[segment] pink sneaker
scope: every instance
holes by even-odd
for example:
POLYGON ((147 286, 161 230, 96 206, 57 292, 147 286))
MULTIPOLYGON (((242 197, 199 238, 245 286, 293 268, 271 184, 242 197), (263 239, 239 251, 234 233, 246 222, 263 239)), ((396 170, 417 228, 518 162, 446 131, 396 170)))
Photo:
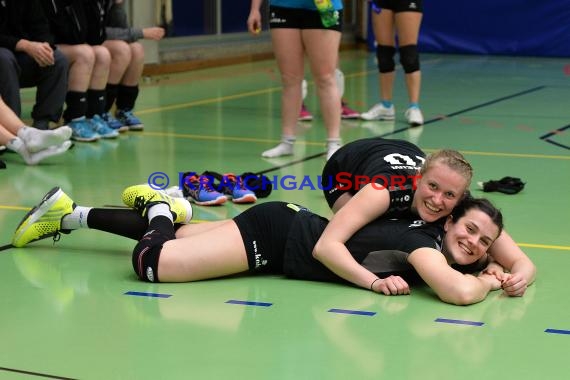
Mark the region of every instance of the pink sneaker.
POLYGON ((299 115, 298 120, 301 121, 309 121, 313 120, 313 116, 307 109, 304 103, 303 102, 299 115))
POLYGON ((341 118, 344 119, 356 119, 360 118, 360 113, 348 107, 347 103, 343 101, 341 105, 342 112, 341 113, 341 118))

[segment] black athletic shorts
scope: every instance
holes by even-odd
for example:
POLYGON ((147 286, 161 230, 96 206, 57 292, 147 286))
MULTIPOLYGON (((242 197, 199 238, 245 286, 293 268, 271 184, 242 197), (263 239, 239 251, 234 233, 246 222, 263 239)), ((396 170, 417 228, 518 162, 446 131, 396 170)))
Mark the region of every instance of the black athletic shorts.
POLYGON ((270 13, 269 24, 270 28, 280 28, 303 29, 323 29, 339 31, 339 33, 342 29, 343 11, 339 9, 339 20, 338 24, 330 27, 326 27, 322 24, 319 12, 315 10, 270 6, 270 13))
POLYGON ((282 202, 268 202, 251 207, 233 219, 237 225, 242 237, 245 247, 250 271, 255 272, 283 274, 283 261, 285 246, 290 229, 297 210, 288 206, 288 203, 282 202))
POLYGON ((423 7, 422 0, 374 0, 374 3, 379 7, 383 9, 387 9, 392 11, 396 13, 403 12, 423 12, 423 7))

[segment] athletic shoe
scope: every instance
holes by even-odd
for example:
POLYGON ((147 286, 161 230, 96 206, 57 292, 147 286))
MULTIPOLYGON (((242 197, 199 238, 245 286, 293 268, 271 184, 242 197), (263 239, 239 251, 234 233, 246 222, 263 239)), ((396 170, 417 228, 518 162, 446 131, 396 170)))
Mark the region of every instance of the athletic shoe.
POLYGON ((368 111, 361 114, 360 117, 365 120, 395 120, 395 108, 392 104, 390 107, 386 107, 381 103, 377 103, 368 111))
POLYGON ((164 203, 169 205, 171 211, 174 215, 174 223, 186 224, 190 223, 192 216, 192 208, 190 204, 186 199, 180 198, 176 198, 169 196, 164 190, 156 190, 152 188, 147 184, 131 186, 125 189, 122 194, 123 203, 127 206, 133 208, 141 213, 144 218, 150 205, 158 203, 164 203))
POLYGON ((405 112, 405 117, 408 123, 412 126, 420 126, 424 124, 424 119, 422 113, 420 109, 416 107, 409 107, 405 112))
POLYGON ((227 200, 227 197, 223 194, 215 189, 213 187, 208 176, 199 176, 195 173, 194 175, 185 177, 183 185, 183 193, 188 200, 198 205, 208 206, 224 204, 227 200))
POLYGON ((54 187, 45 195, 40 203, 29 211, 19 224, 12 239, 12 245, 16 247, 22 247, 29 243, 50 237, 54 237, 54 241, 58 240, 60 232, 67 233, 71 231, 61 230, 61 221, 64 216, 72 213, 76 206, 72 199, 58 187, 54 187))
POLYGON ((356 119, 360 118, 360 113, 348 107, 347 103, 343 101, 341 104, 341 118, 344 119, 356 119))
POLYGON ((309 112, 304 103, 303 103, 301 107, 301 109, 298 118, 299 121, 309 121, 313 120, 313 115, 309 112))
POLYGON ((91 124, 85 117, 82 117, 77 119, 72 120, 68 125, 72 130, 72 135, 70 139, 83 142, 89 142, 96 141, 100 139, 100 135, 95 132, 91 124))
POLYGON ((107 112, 102 115, 103 120, 106 122, 109 127, 119 132, 124 132, 128 131, 129 127, 124 125, 109 112, 107 112))
POLYGON ((257 198, 254 192, 246 187, 241 177, 237 177, 234 173, 228 173, 223 175, 224 193, 231 196, 233 203, 241 204, 248 203, 252 203, 256 202, 257 198))
POLYGON ((122 125, 126 126, 131 131, 142 131, 144 128, 144 126, 140 120, 133 114, 132 110, 117 110, 115 116, 122 125))
POLYGON ((94 115, 90 120, 91 125, 94 131, 99 134, 101 138, 108 139, 116 138, 120 135, 118 131, 110 127, 107 123, 102 117, 98 115, 94 115))

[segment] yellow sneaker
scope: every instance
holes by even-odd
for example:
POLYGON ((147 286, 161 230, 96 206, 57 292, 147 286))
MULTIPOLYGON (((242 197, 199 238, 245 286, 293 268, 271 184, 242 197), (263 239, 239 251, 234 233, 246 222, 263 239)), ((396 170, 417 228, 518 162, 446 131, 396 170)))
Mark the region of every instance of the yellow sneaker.
POLYGON ((170 196, 161 190, 156 190, 152 188, 147 184, 131 186, 125 189, 122 194, 122 199, 124 204, 141 212, 142 216, 146 216, 148 205, 152 203, 165 203, 169 205, 171 210, 174 214, 174 223, 189 224, 192 218, 192 208, 190 202, 183 198, 176 198, 170 196))
POLYGON ((22 247, 31 242, 59 235, 61 231, 61 221, 64 216, 73 212, 76 205, 71 198, 59 187, 55 187, 46 194, 38 205, 32 208, 19 224, 13 236, 12 243, 13 247, 22 247))

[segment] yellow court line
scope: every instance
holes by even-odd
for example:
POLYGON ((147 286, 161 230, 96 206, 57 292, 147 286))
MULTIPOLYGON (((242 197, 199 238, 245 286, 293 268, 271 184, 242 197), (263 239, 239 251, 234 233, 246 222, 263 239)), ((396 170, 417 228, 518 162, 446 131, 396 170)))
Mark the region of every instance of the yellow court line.
POLYGON ((568 246, 545 245, 540 244, 522 243, 517 243, 517 245, 521 247, 532 248, 538 248, 556 250, 566 250, 570 251, 570 247, 568 246))
MULTIPOLYGON (((164 132, 142 132, 137 135, 148 136, 153 136, 172 137, 194 139, 201 140, 224 141, 246 142, 265 143, 271 143, 278 141, 280 140, 237 137, 206 135, 202 135, 184 134, 164 132)), ((462 151, 461 152, 466 155, 473 155, 497 157, 526 158, 554 159, 559 160, 570 160, 570 156, 554 155, 527 154, 492 152, 468 151, 462 151)), ((317 146, 321 146, 323 142, 297 141, 297 143, 306 145, 317 146)), ((433 152, 439 149, 425 148, 421 148, 426 152, 433 152)))
POLYGON ((281 89, 280 87, 270 88, 261 90, 246 92, 238 94, 214 98, 206 99, 185 103, 167 106, 160 107, 137 111, 137 114, 145 114, 164 111, 168 110, 172 110, 186 108, 201 105, 210 104, 228 100, 238 99, 246 97, 264 94, 277 91, 281 89))
MULTIPOLYGON (((183 134, 163 132, 144 132, 139 135, 142 135, 168 137, 186 138, 193 139, 201 140, 224 141, 249 142, 262 143, 272 143, 281 140, 269 139, 248 138, 240 137, 217 136, 209 135, 201 135, 183 134)), ((324 143, 320 142, 298 141, 295 143, 299 143, 302 145, 317 145, 322 146, 324 143)))

